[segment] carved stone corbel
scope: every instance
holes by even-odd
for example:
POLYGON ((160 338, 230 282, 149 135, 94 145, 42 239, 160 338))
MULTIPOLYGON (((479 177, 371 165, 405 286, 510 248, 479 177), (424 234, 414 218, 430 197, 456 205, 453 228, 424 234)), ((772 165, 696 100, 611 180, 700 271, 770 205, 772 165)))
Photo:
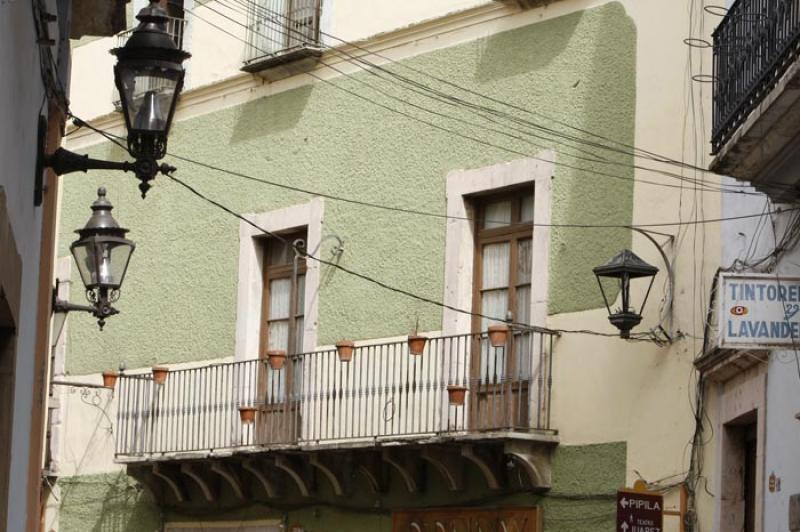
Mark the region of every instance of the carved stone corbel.
POLYGON ((422 475, 419 461, 406 452, 395 450, 384 449, 382 453, 382 460, 389 464, 399 473, 409 493, 416 493, 421 489, 422 483, 422 475))
POLYGON ((313 483, 309 469, 302 464, 300 464, 296 458, 289 456, 280 454, 275 457, 274 462, 275 466, 289 475, 296 485, 302 496, 306 497, 310 496, 313 483))
POLYGON ((178 502, 186 502, 188 499, 187 493, 181 480, 177 472, 172 467, 156 463, 152 467, 152 474, 163 482, 163 484, 167 486, 178 502))
POLYGON ((200 467, 195 464, 185 462, 181 464, 180 470, 183 474, 192 479, 199 488, 207 502, 214 502, 216 497, 211 480, 206 472, 202 471, 200 467))
POLYGON ((214 461, 216 462, 211 462, 210 470, 223 478, 231 488, 238 498, 243 500, 247 498, 247 490, 238 473, 224 463, 214 461))
POLYGON ((495 490, 500 489, 501 485, 502 469, 502 454, 498 452, 500 456, 500 460, 492 454, 491 450, 487 451, 470 445, 464 445, 461 449, 461 456, 468 460, 478 467, 485 479, 489 489, 495 490))
POLYGON ((309 461, 310 465, 319 470, 328 480, 333 488, 335 494, 340 496, 344 495, 350 491, 350 478, 352 474, 352 470, 350 466, 351 461, 340 455, 327 456, 323 456, 318 453, 312 453, 309 457, 309 461))
POLYGON ((505 454, 511 456, 523 469, 526 473, 531 484, 534 489, 545 490, 550 490, 552 483, 552 455, 553 451, 551 446, 544 445, 540 442, 513 441, 505 444, 504 450, 505 454))
POLYGON ((280 484, 275 477, 275 475, 268 475, 265 470, 263 463, 255 459, 247 459, 242 464, 243 469, 252 474, 263 488, 268 498, 275 498, 281 496, 282 492, 280 484))
POLYGON ((450 491, 457 491, 463 489, 463 476, 464 464, 461 456, 459 452, 453 449, 433 448, 424 448, 420 456, 432 465, 441 475, 444 479, 450 491))
POLYGON ((389 486, 384 464, 379 453, 374 452, 367 452, 356 455, 355 459, 356 469, 367 481, 370 488, 373 493, 384 493, 388 490, 389 486))

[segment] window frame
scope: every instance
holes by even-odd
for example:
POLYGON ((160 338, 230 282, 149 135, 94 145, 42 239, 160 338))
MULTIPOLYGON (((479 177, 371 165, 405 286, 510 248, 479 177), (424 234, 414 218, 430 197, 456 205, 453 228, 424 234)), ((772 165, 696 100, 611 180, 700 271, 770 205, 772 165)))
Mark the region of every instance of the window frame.
MULTIPOLYGON (((521 221, 522 204, 525 188, 517 187, 511 190, 493 194, 487 194, 477 197, 473 201, 475 217, 472 287, 472 333, 486 332, 481 330, 482 317, 474 314, 484 314, 482 299, 483 293, 493 289, 483 289, 483 248, 487 245, 509 242, 509 276, 506 288, 508 296, 506 314, 512 310, 514 314, 513 321, 517 321, 517 290, 524 285, 530 287, 532 300, 533 298, 533 278, 527 283, 520 284, 518 277, 518 255, 520 240, 530 240, 533 253, 534 221, 521 221), (507 200, 512 201, 511 223, 505 226, 490 228, 482 228, 487 205, 507 200)), ((535 205, 536 199, 535 192, 531 191, 535 205)))
POLYGON ((545 150, 536 154, 536 158, 523 158, 512 161, 506 161, 480 168, 451 170, 447 175, 446 184, 447 214, 449 218, 446 225, 445 243, 444 286, 443 301, 448 307, 443 310, 443 332, 447 335, 465 334, 472 331, 472 317, 457 309, 471 309, 473 298, 473 281, 475 245, 474 201, 484 195, 510 190, 516 187, 527 187, 534 191, 534 224, 536 228, 532 243, 531 273, 532 277, 530 315, 530 323, 540 327, 547 324, 549 291, 549 269, 551 208, 553 189, 552 178, 555 172, 555 151, 545 150))
MULTIPOLYGON (((325 201, 321 198, 313 198, 306 202, 264 212, 246 214, 247 221, 240 221, 239 228, 238 276, 236 302, 236 324, 234 358, 238 361, 259 359, 261 351, 261 332, 262 310, 264 251, 263 240, 266 235, 252 224, 271 233, 290 233, 296 229, 305 227, 307 231, 307 250, 317 250, 321 247, 325 201)), ((319 289, 321 282, 321 270, 319 262, 311 261, 306 264, 306 271, 304 295, 305 311, 303 337, 303 347, 305 351, 314 351, 317 346, 319 314, 319 289)))
MULTIPOLYGON (((296 347, 298 343, 296 325, 298 317, 305 317, 305 308, 298 309, 299 297, 298 280, 301 275, 305 277, 307 272, 306 259, 299 259, 295 276, 293 260, 297 260, 292 256, 292 262, 273 265, 267 264, 268 250, 271 241, 277 240, 273 237, 262 239, 262 252, 264 257, 263 274, 261 322, 259 343, 260 347, 259 352, 260 358, 266 358, 269 344, 269 322, 285 321, 285 319, 276 319, 270 320, 269 316, 270 308, 270 283, 275 280, 282 279, 290 279, 290 294, 288 324, 287 345, 286 351, 288 356, 298 354, 296 347)), ((279 235, 291 242, 301 239, 307 244, 308 238, 308 228, 303 228, 279 235)))

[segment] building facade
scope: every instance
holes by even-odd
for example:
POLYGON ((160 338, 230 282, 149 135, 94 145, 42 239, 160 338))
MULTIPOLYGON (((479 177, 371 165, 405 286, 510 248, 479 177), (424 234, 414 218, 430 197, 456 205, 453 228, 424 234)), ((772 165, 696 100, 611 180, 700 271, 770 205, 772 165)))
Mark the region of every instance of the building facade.
POLYGON ((770 286, 770 290, 784 291, 798 282, 796 225, 797 185, 797 101, 791 86, 797 76, 796 33, 798 22, 792 3, 739 1, 721 12, 714 30, 714 87, 712 138, 713 157, 711 170, 730 176, 723 181, 731 187, 739 187, 741 193, 728 195, 722 198, 722 216, 753 216, 723 225, 721 267, 710 302, 710 336, 706 352, 696 363, 705 381, 710 428, 718 435, 710 459, 715 472, 714 484, 723 487, 713 513, 715 530, 800 531, 800 480, 796 450, 800 444, 800 365, 795 344, 793 300, 788 291, 774 298, 733 294, 737 287, 770 286), (756 322, 764 317, 759 311, 771 309, 777 313, 770 325, 787 331, 769 330, 743 335, 734 325, 756 322), (747 309, 741 318, 733 316, 739 307, 747 309), (760 46, 764 53, 753 51, 760 46))
MULTIPOLYGON (((58 379, 98 383, 104 370, 122 370, 113 393, 56 391, 59 407, 49 430, 60 435, 50 451, 58 478, 47 516, 47 530, 386 530, 473 529, 477 526, 533 531, 614 530, 617 490, 642 479, 666 497, 665 530, 710 530, 714 504, 688 473, 695 423, 690 402, 695 393, 694 360, 702 345, 705 308, 700 302, 719 262, 718 225, 689 222, 718 218, 721 192, 715 179, 697 180, 674 163, 706 149, 686 123, 709 107, 710 92, 692 81, 686 65, 709 65, 709 53, 682 43, 707 13, 665 3, 582 1, 508 3, 460 0, 444 2, 262 2, 214 0, 172 4, 170 32, 192 56, 165 159, 180 168, 173 178, 161 175, 144 201, 131 177, 97 172, 64 179, 58 257, 67 257, 70 229, 83 225, 98 186, 107 186, 115 215, 137 245, 115 315, 101 333, 90 320, 74 315, 55 342, 58 379), (626 247, 661 269, 632 341, 624 342, 612 326, 592 270, 626 247), (511 323, 503 338, 488 338, 489 327, 511 323)), ((96 130, 123 137, 124 125, 115 108, 109 51, 123 36, 80 43, 75 49, 72 113, 93 125, 69 131, 67 147, 96 157, 122 159, 127 155, 96 130)), ((59 278, 72 286, 71 301, 83 297, 77 274, 60 258, 59 278)), ((646 283, 632 290, 637 301, 645 297, 646 283)))

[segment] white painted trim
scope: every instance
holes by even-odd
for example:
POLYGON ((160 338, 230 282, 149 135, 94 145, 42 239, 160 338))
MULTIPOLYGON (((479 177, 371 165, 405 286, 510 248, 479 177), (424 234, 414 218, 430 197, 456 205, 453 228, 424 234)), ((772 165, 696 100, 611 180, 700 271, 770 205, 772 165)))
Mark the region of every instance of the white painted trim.
MULTIPOLYGON (((261 303, 263 290, 262 259, 258 240, 264 236, 261 232, 245 222, 240 222, 239 238, 240 242, 236 328, 235 361, 258 358, 261 320, 261 303)), ((307 249, 312 251, 318 249, 322 239, 322 222, 325 202, 320 198, 314 198, 307 203, 264 213, 246 215, 246 217, 260 227, 271 232, 278 232, 303 227, 307 227, 307 249)), ((316 349, 318 322, 318 300, 320 281, 320 264, 315 261, 308 261, 306 268, 305 303, 305 328, 303 338, 304 352, 316 349)))
MULTIPOLYGON (((53 386, 51 399, 48 404, 48 410, 50 414, 48 419, 50 436, 49 446, 51 471, 59 472, 62 461, 65 431, 64 423, 66 419, 65 396, 67 390, 61 386, 53 386)), ((51 330, 51 371, 54 379, 61 379, 65 375, 66 344, 68 321, 65 316, 63 326, 59 331, 51 330), (54 335, 60 332, 59 337, 54 335)), ((72 260, 70 256, 56 258, 55 270, 56 278, 59 282, 57 296, 64 301, 69 301, 71 281, 72 260)), ((53 319, 50 326, 54 328, 58 319, 53 319)))
POLYGON ((320 41, 326 46, 335 46, 339 43, 334 39, 324 34, 335 35, 333 26, 335 5, 335 0, 322 0, 321 4, 320 27, 320 41))
MULTIPOLYGON (((531 317, 533 325, 544 326, 547 318, 550 231, 548 225, 551 220, 551 179, 554 173, 555 152, 547 151, 536 155, 537 159, 527 158, 479 169, 451 171, 447 177, 446 192, 448 216, 446 238, 445 293, 444 304, 461 309, 472 309, 474 246, 474 225, 472 221, 458 218, 472 218, 474 214, 468 196, 528 183, 534 187, 534 222, 536 226, 533 232, 531 317)), ((462 334, 469 332, 471 328, 471 316, 445 308, 443 316, 443 330, 445 335, 462 334)))

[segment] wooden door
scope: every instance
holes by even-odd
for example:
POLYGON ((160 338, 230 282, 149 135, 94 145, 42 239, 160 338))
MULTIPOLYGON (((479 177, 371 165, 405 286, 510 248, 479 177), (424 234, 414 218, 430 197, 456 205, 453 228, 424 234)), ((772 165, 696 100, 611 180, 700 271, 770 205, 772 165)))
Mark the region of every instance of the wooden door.
POLYGON ((264 276, 263 280, 261 342, 260 358, 265 362, 258 366, 258 396, 261 400, 256 422, 255 443, 260 444, 282 444, 295 443, 299 437, 301 424, 299 403, 302 386, 302 359, 304 320, 305 260, 294 252, 293 244, 305 245, 305 231, 266 240, 264 254, 264 276), (269 362, 270 351, 281 351, 287 356, 281 368, 275 368, 269 362))
POLYGON ((512 324, 530 324, 533 218, 533 197, 529 190, 525 190, 486 199, 479 204, 476 237, 474 273, 473 308, 477 315, 473 320, 473 336, 471 366, 470 428, 474 430, 523 429, 529 427, 530 399, 529 391, 532 368, 532 352, 531 337, 512 324), (485 333, 490 325, 500 324, 510 321, 512 330, 505 345, 497 348, 491 345, 485 333))

